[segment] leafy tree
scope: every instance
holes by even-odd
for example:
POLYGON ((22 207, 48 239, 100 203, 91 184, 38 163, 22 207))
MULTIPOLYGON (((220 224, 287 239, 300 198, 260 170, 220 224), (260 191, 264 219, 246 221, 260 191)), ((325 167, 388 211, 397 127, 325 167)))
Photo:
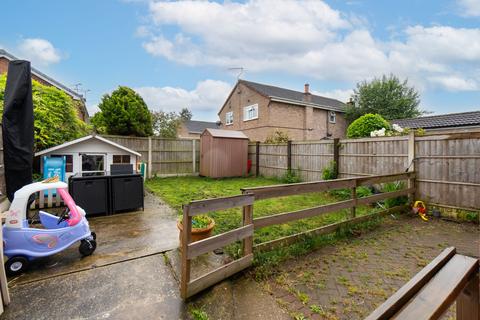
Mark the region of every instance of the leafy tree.
POLYGON ((152 111, 153 127, 153 131, 155 135, 166 138, 176 138, 177 134, 177 130, 182 120, 180 116, 176 112, 152 111))
POLYGON ((408 85, 407 80, 401 82, 398 77, 391 75, 387 77, 385 75, 380 78, 376 78, 369 82, 365 81, 357 83, 357 87, 354 91, 354 96, 358 99, 356 104, 349 104, 346 110, 346 116, 347 120, 352 121, 368 113, 378 114, 388 120, 417 117, 425 113, 419 109, 420 98, 418 93, 415 88, 408 85))
POLYGON ((191 120, 193 115, 191 111, 187 108, 183 108, 180 112, 179 115, 182 121, 186 121, 191 120))
MULTIPOLYGON (((73 99, 64 92, 54 87, 44 85, 32 79, 32 93, 34 109, 34 133, 35 151, 39 151, 80 137, 87 134, 88 130, 87 126, 77 115, 77 111, 73 99)), ((6 83, 6 74, 0 77, 0 114, 3 115, 4 99, 4 94, 6 83)))
POLYGON ((366 114, 357 119, 351 123, 347 129, 347 137, 352 138, 369 137, 371 132, 375 130, 378 130, 383 128, 388 129, 390 128, 390 124, 383 117, 378 114, 366 114))
POLYGON ((119 88, 112 92, 111 95, 107 94, 102 97, 102 101, 99 105, 100 112, 97 112, 91 121, 99 132, 109 134, 137 136, 149 136, 153 134, 152 127, 152 118, 149 110, 146 104, 140 95, 136 93, 133 89, 123 86, 119 86, 119 88))

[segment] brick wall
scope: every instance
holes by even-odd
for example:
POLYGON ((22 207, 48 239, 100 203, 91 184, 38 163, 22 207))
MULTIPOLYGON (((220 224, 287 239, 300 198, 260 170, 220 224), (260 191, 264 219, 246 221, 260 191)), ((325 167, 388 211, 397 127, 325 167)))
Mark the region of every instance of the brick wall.
POLYGON ((241 83, 239 83, 232 94, 227 100, 219 115, 222 125, 222 129, 243 131, 247 135, 251 141, 263 141, 277 130, 287 132, 291 140, 318 140, 326 137, 328 132, 332 137, 345 138, 346 122, 342 114, 337 113, 336 124, 328 123, 328 111, 311 107, 307 107, 271 101, 267 98, 241 83), (259 107, 259 118, 254 120, 243 121, 243 108, 256 103, 259 107), (232 111, 234 115, 233 124, 225 125, 226 113, 232 111))

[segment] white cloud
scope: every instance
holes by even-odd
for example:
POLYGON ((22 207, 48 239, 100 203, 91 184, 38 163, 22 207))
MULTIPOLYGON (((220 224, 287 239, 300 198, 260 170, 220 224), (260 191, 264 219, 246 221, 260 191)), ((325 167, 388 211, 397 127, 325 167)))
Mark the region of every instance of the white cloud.
POLYGON ((313 94, 339 100, 340 101, 345 102, 349 101, 349 99, 353 94, 354 93, 352 89, 343 90, 341 89, 334 89, 336 90, 322 91, 318 91, 312 90, 313 94))
POLYGON ((458 4, 460 7, 460 11, 461 15, 468 17, 480 17, 480 1, 478 0, 458 0, 458 4))
POLYGON ((441 76, 437 77, 432 77, 429 79, 432 83, 437 84, 444 89, 451 91, 469 91, 480 90, 479 86, 477 82, 471 79, 465 79, 459 76, 441 76))
POLYGON ((464 85, 450 85, 451 90, 469 90, 480 83, 480 28, 455 28, 447 26, 412 26, 402 30, 399 37, 402 41, 382 41, 373 37, 366 24, 361 18, 335 10, 322 1, 306 0, 300 1, 286 0, 280 5, 275 0, 250 0, 245 3, 229 2, 220 3, 209 1, 183 1, 179 2, 151 1, 150 6, 150 22, 148 32, 142 32, 145 38, 144 47, 148 53, 190 66, 209 65, 224 68, 242 66, 249 72, 278 71, 309 76, 324 80, 338 80, 352 83, 384 74, 392 73, 408 79, 422 90, 429 87, 437 87, 443 82, 438 80, 454 74, 465 81, 464 85), (179 30, 172 34, 171 30, 179 30))
POLYGON ((221 81, 208 79, 203 81, 198 82, 196 86, 193 90, 187 90, 183 88, 175 87, 144 87, 134 88, 135 91, 140 94, 151 110, 175 111, 179 111, 183 108, 186 107, 193 111, 206 112, 218 111, 226 99, 232 88, 231 84, 221 81))
POLYGON ((61 59, 61 55, 59 51, 54 47, 52 43, 47 40, 38 38, 26 38, 21 41, 18 47, 19 52, 21 56, 30 60, 36 65, 41 65, 45 66, 51 64, 58 63, 61 59))

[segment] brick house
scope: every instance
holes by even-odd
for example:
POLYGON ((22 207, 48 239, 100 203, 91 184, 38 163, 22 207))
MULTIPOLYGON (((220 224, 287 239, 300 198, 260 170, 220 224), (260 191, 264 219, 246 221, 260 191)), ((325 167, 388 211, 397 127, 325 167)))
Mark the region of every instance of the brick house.
MULTIPOLYGON (((44 85, 56 87, 64 92, 72 98, 74 102, 79 118, 84 121, 88 122, 89 118, 88 111, 85 104, 85 100, 83 96, 74 91, 62 84, 46 75, 33 67, 31 67, 32 79, 33 79, 44 85)), ((15 56, 0 48, 0 75, 6 73, 7 73, 9 61, 18 60, 15 56)))
POLYGON ((189 138, 200 139, 200 135, 202 134, 204 130, 208 128, 213 129, 218 129, 219 125, 215 122, 211 122, 191 120, 186 120, 188 121, 183 121, 177 129, 177 138, 189 138))
POLYGON ((243 131, 251 141, 263 141, 277 130, 288 133, 289 138, 293 140, 318 140, 326 138, 344 138, 347 124, 344 116, 345 104, 337 100, 312 94, 309 90, 309 85, 305 84, 304 92, 295 91, 287 89, 243 80, 239 80, 218 113, 221 123, 221 129, 226 129, 243 131))

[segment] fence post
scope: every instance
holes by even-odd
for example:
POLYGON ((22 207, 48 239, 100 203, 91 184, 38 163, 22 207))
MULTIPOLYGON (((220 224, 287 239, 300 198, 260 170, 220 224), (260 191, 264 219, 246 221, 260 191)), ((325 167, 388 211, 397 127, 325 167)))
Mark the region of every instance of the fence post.
MULTIPOLYGON (((253 223, 253 205, 248 205, 243 207, 243 226, 245 226, 253 223)), ((245 256, 250 254, 253 253, 253 236, 249 237, 248 237, 243 240, 243 255, 245 256)))
POLYGON ((352 186, 351 192, 352 200, 354 200, 354 203, 352 207, 351 208, 351 218, 355 218, 356 216, 357 197, 356 187, 357 187, 357 180, 355 180, 355 185, 353 188, 352 186))
POLYGON ((152 178, 152 138, 150 137, 148 137, 148 178, 152 178))
POLYGON ((287 169, 289 173, 292 169, 292 141, 290 140, 288 140, 287 145, 287 169))
POLYGON ((181 265, 181 296, 183 299, 187 299, 188 289, 188 284, 190 281, 190 268, 191 270, 190 260, 187 256, 188 245, 191 241, 192 218, 189 214, 189 206, 185 205, 183 208, 183 220, 182 225, 183 229, 182 232, 181 255, 182 264, 181 265))
POLYGON ((196 141, 194 138, 192 141, 192 162, 193 174, 195 174, 196 170, 196 141))
POLYGON ((461 320, 476 320, 480 318, 479 295, 479 274, 473 276, 466 286, 457 298, 456 303, 456 319, 461 320))
POLYGON ((258 177, 260 173, 259 172, 260 153, 260 142, 258 141, 256 141, 256 172, 256 177, 258 177))
POLYGON ((333 141, 333 153, 334 169, 335 175, 338 179, 339 171, 339 149, 340 145, 339 142, 339 138, 334 138, 333 141))
MULTIPOLYGON (((412 172, 415 171, 415 133, 416 132, 412 131, 409 133, 408 140, 408 163, 407 165, 409 166, 407 170, 408 172, 412 172)), ((415 186, 415 178, 409 178, 408 181, 408 188, 414 188, 415 186)), ((415 201, 416 195, 416 190, 414 190, 409 196, 411 204, 415 201)))

